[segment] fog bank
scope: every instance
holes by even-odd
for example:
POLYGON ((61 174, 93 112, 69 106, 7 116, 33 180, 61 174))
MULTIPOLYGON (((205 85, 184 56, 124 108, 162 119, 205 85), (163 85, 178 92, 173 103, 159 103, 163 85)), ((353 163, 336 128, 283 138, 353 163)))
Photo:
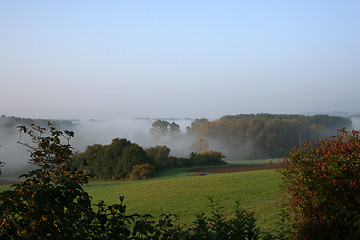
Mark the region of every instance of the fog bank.
MULTIPOLYGON (((173 139, 167 138, 158 138, 150 135, 150 129, 153 122, 158 119, 144 118, 136 119, 91 120, 78 121, 71 125, 61 125, 57 126, 57 130, 70 130, 74 131, 75 135, 70 141, 75 153, 84 151, 88 145, 99 144, 105 145, 111 143, 112 139, 117 138, 125 138, 134 143, 138 144, 144 148, 160 145, 167 145, 171 150, 172 155, 181 157, 189 155, 190 149, 191 141, 181 135, 173 139)), ((9 127, 0 127, 0 161, 7 163, 2 169, 2 174, 0 177, 7 177, 16 176, 27 171, 30 155, 26 147, 16 142, 19 140, 19 133, 15 126, 9 127)), ((173 121, 180 125, 181 133, 186 133, 186 127, 191 125, 192 119, 167 119, 163 118, 162 120, 173 121)))
MULTIPOLYGON (((155 136, 150 134, 150 129, 153 122, 158 119, 146 118, 140 118, 138 119, 124 119, 102 120, 86 120, 77 122, 71 125, 61 125, 57 126, 58 130, 73 130, 76 136, 70 142, 74 149, 74 152, 81 152, 85 150, 88 145, 99 144, 110 144, 113 138, 125 138, 134 143, 138 144, 144 148, 152 147, 158 145, 165 145, 171 149, 170 155, 181 157, 187 156, 191 151, 191 145, 194 140, 189 134, 186 134, 186 128, 190 126, 194 119, 177 118, 179 119, 170 119, 162 118, 162 120, 179 124, 181 133, 175 136, 155 136)), ((0 161, 7 163, 2 169, 2 174, 0 177, 8 177, 14 175, 18 176, 19 172, 26 172, 28 168, 28 162, 30 155, 26 147, 16 143, 19 139, 19 134, 15 126, 6 128, 3 124, 0 127, 0 161)), ((228 157, 224 160, 230 160, 231 154, 226 146, 211 139, 207 139, 209 145, 209 149, 221 152, 228 157)), ((354 130, 360 130, 360 118, 351 118, 354 130)))

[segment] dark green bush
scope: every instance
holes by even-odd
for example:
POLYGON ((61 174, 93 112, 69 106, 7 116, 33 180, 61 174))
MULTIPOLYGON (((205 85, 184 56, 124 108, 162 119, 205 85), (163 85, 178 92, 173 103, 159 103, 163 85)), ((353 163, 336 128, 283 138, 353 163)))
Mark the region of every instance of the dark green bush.
POLYGON ((86 150, 73 156, 74 162, 73 164, 79 168, 87 171, 98 179, 108 180, 111 179, 122 179, 129 178, 134 166, 148 163, 152 165, 152 161, 142 147, 125 139, 114 138, 110 145, 101 145, 97 144, 88 146, 86 150))
POLYGON ((209 151, 207 152, 198 153, 192 152, 190 155, 189 160, 192 165, 192 166, 201 165, 217 165, 226 164, 226 162, 222 160, 226 157, 221 153, 216 151, 209 151))

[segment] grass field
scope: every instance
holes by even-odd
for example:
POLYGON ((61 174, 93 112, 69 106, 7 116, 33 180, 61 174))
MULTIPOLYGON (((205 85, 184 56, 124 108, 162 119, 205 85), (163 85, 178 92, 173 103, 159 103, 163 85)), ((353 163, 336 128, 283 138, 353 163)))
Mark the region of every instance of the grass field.
POLYGON ((281 210, 281 202, 282 190, 280 186, 279 173, 274 170, 263 170, 244 172, 215 174, 211 174, 204 176, 191 176, 191 173, 182 171, 178 169, 167 172, 160 173, 158 177, 153 179, 141 181, 92 182, 86 189, 93 198, 94 203, 102 199, 109 204, 117 203, 120 196, 124 195, 128 213, 152 214, 154 216, 158 216, 163 213, 173 213, 178 215, 183 223, 190 223, 194 221, 197 213, 208 211, 209 201, 209 196, 218 201, 223 205, 227 216, 232 216, 236 200, 240 202, 242 207, 250 211, 254 211, 259 224, 264 229, 272 229, 279 218, 279 214, 281 210))
MULTIPOLYGON (((279 220, 279 215, 281 208, 283 191, 280 186, 279 174, 275 169, 243 172, 210 174, 203 176, 193 176, 192 172, 182 171, 185 169, 172 169, 166 171, 158 172, 153 179, 138 181, 98 181, 92 182, 84 188, 93 198, 93 203, 97 203, 100 200, 105 200, 105 204, 113 204, 119 202, 119 196, 125 196, 125 201, 128 213, 150 214, 157 217, 164 213, 173 213, 179 216, 182 223, 191 224, 195 219, 195 214, 203 212, 209 212, 209 198, 211 197, 222 205, 227 216, 232 216, 236 201, 240 201, 242 207, 250 211, 254 211, 260 227, 264 230, 271 230, 279 220)), ((0 191, 9 189, 9 185, 0 185, 0 191)), ((242 162, 243 165, 248 165, 255 162, 242 162)), ((265 162, 259 160, 258 165, 265 162)))

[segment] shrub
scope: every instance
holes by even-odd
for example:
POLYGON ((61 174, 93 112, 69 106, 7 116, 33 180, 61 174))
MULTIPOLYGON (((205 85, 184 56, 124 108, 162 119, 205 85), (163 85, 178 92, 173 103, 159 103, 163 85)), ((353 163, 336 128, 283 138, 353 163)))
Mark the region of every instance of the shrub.
POLYGON ((248 212, 240 207, 239 201, 236 205, 235 210, 235 218, 231 219, 228 219, 224 216, 223 207, 216 202, 210 197, 210 203, 211 213, 210 217, 206 217, 205 213, 201 213, 197 215, 196 225, 194 229, 191 234, 192 239, 212 239, 216 240, 221 239, 234 239, 255 240, 260 239, 260 233, 259 229, 256 225, 256 220, 253 212, 248 212))
POLYGON ((305 142, 304 146, 298 149, 294 148, 288 157, 284 159, 281 170, 282 178, 287 190, 290 194, 289 205, 292 207, 294 214, 293 234, 296 239, 359 239, 360 233, 360 220, 359 216, 360 206, 360 145, 359 132, 354 130, 350 132, 343 129, 338 132, 337 136, 320 139, 313 147, 309 142, 305 142))
POLYGON ((133 166, 133 169, 130 175, 130 180, 147 179, 153 177, 154 174, 156 169, 155 166, 148 164, 150 163, 144 163, 146 164, 137 165, 133 166))
POLYGON ((70 167, 70 159, 72 155, 72 150, 69 143, 61 144, 61 138, 68 140, 73 136, 73 132, 65 132, 57 131, 54 127, 50 126, 50 133, 46 135, 47 129, 33 125, 31 129, 24 127, 20 127, 20 132, 29 134, 34 145, 20 142, 31 150, 31 156, 30 163, 37 165, 37 168, 22 176, 24 181, 15 185, 13 190, 5 191, 0 193, 0 213, 2 214, 0 220, 0 238, 5 239, 57 239, 61 237, 64 239, 69 239, 76 236, 82 236, 86 230, 81 227, 82 219, 91 212, 91 207, 90 196, 82 189, 81 185, 87 183, 88 177, 83 171, 79 171, 70 167))

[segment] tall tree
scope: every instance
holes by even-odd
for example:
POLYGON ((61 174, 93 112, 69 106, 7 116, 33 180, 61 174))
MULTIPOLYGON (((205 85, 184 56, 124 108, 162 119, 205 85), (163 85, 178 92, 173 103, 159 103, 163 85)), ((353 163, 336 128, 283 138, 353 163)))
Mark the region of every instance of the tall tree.
POLYGON ((177 123, 173 122, 169 125, 169 130, 170 134, 175 135, 179 134, 180 132, 180 127, 177 123))
POLYGON ((196 153, 201 153, 209 151, 209 145, 206 139, 200 138, 200 139, 193 141, 193 142, 191 146, 193 152, 196 153))
POLYGON ((169 133, 169 129, 167 128, 171 125, 170 124, 168 121, 164 121, 159 119, 159 120, 154 121, 153 125, 152 123, 152 129, 151 127, 150 132, 152 135, 161 136, 165 136, 169 133))

